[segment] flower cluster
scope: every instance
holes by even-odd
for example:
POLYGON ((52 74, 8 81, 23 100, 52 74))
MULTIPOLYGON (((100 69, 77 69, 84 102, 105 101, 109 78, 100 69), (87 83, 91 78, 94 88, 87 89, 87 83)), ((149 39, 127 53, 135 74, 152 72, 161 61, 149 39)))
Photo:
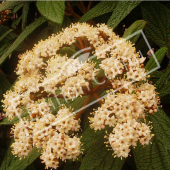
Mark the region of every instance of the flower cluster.
MULTIPOLYGON (((40 149, 42 148, 42 153, 41 158, 46 165, 46 167, 57 168, 60 159, 64 161, 64 160, 69 159, 76 159, 80 155, 81 151, 81 143, 79 138, 75 136, 71 137, 70 132, 74 133, 80 129, 79 121, 74 119, 74 116, 70 109, 66 108, 61 108, 56 116, 47 112, 48 114, 43 115, 44 110, 39 110, 36 112, 40 112, 42 116, 34 121, 22 120, 18 123, 14 125, 12 132, 14 136, 15 141, 12 145, 13 150, 12 153, 17 155, 22 158, 28 156, 29 152, 33 149, 33 145, 40 149)), ((37 109, 32 109, 35 110, 37 109)))
POLYGON ((142 145, 149 144, 149 142, 152 136, 151 133, 150 129, 146 124, 137 122, 133 119, 132 119, 124 123, 117 123, 113 131, 109 136, 109 142, 111 146, 114 151, 114 154, 119 157, 128 157, 128 154, 130 151, 129 147, 131 146, 135 147, 137 144, 138 138, 139 140, 139 141, 142 145))
MULTIPOLYGON (((99 130, 104 129, 107 125, 114 128, 113 131, 109 136, 109 142, 112 147, 114 151, 114 154, 119 157, 127 157, 129 152, 130 152, 130 146, 136 146, 137 141, 139 140, 139 142, 143 145, 148 144, 152 136, 149 126, 139 121, 144 120, 146 112, 152 113, 157 111, 157 104, 156 106, 157 101, 157 97, 154 95, 156 91, 149 91, 153 93, 154 94, 152 96, 147 96, 149 99, 152 98, 152 101, 150 101, 151 106, 152 110, 152 112, 150 108, 148 108, 148 103, 144 101, 143 100, 143 99, 139 97, 141 93, 137 93, 142 87, 143 86, 147 86, 147 82, 146 84, 143 84, 139 87, 134 88, 132 92, 131 93, 127 91, 124 93, 125 92, 120 90, 120 92, 115 94, 111 91, 104 100, 105 100, 103 104, 98 109, 94 111, 94 117, 90 118, 91 123, 91 127, 95 130, 99 130)), ((150 93, 147 90, 146 93, 150 93)), ((152 87, 151 90, 153 90, 152 87)))
POLYGON ((104 88, 109 87, 109 94, 105 97, 104 102, 98 109, 94 111, 94 117, 90 117, 91 127, 95 130, 101 130, 107 126, 113 127, 113 131, 109 136, 109 142, 113 149, 116 156, 121 157, 128 157, 130 145, 135 146, 138 139, 141 144, 148 144, 152 136, 149 126, 141 122, 145 119, 145 114, 157 112, 157 107, 158 99, 154 86, 148 83, 143 63, 146 58, 141 58, 139 54, 130 42, 118 36, 109 28, 104 24, 99 24, 95 27, 89 25, 85 23, 77 23, 71 25, 60 32, 56 35, 52 35, 47 39, 36 44, 33 49, 22 54, 16 71, 19 77, 12 91, 8 91, 4 96, 4 109, 7 118, 12 119, 16 116, 21 117, 25 107, 30 114, 29 120, 22 120, 13 127, 13 131, 15 142, 12 146, 14 155, 15 153, 20 157, 24 157, 31 151, 33 146, 43 149, 41 158, 45 163, 47 167, 57 168, 59 164, 59 160, 74 159, 81 153, 80 148, 81 145, 80 140, 77 136, 70 136, 71 132, 77 132, 80 128, 78 117, 81 112, 74 117, 72 111, 66 107, 60 108, 58 112, 53 115, 51 110, 53 103, 48 98, 55 97, 58 101, 61 97, 67 100, 72 100, 78 97, 89 95, 84 105, 87 104, 92 97, 98 98, 98 92, 104 88), (68 57, 67 53, 61 56, 60 51, 65 47, 69 47, 76 51, 80 50, 80 53, 84 53, 84 62, 80 60, 79 56, 68 57), (86 54, 91 55, 95 62, 90 61, 86 54), (105 80, 97 84, 100 79, 105 80))

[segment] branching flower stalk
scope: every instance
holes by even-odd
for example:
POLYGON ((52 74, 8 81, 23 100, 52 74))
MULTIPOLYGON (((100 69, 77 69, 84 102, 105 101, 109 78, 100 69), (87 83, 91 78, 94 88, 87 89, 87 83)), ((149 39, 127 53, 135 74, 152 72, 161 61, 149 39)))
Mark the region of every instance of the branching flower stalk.
POLYGON ((152 127, 144 123, 146 114, 152 114, 156 112, 159 104, 159 100, 154 86, 148 83, 143 63, 145 59, 140 57, 136 50, 130 42, 117 36, 112 30, 103 24, 99 24, 95 27, 89 25, 85 23, 76 23, 58 33, 57 35, 52 35, 47 39, 36 44, 33 49, 21 55, 16 73, 18 74, 19 78, 14 87, 14 91, 10 90, 4 95, 4 108, 5 116, 12 120, 17 115, 21 120, 13 126, 12 133, 16 142, 12 143, 13 153, 21 158, 27 156, 34 146, 43 150, 41 158, 47 167, 56 168, 59 166, 59 160, 76 159, 81 153, 81 143, 80 139, 77 135, 80 129, 80 118, 86 107, 90 105, 93 98, 100 104, 99 108, 92 112, 93 117, 89 117, 90 121, 90 125, 95 131, 103 129, 108 126, 114 129, 111 133, 107 135, 108 143, 112 148, 115 156, 120 157, 128 157, 130 150, 130 146, 136 147, 138 141, 143 145, 149 144, 152 137, 151 130, 152 127), (68 101, 83 96, 87 96, 85 101, 79 112, 75 112, 74 108, 69 108, 62 104, 56 113, 52 115, 52 107, 53 103, 48 99, 56 97, 57 101, 62 98, 68 101), (67 54, 60 56, 60 50, 66 46, 80 51, 86 57, 86 61, 80 61, 79 56, 68 57, 67 54), (30 114, 30 118, 21 119, 23 108, 26 108, 30 114), (100 92, 107 89, 107 95, 101 96, 100 92), (88 59, 86 53, 90 54, 88 59), (86 46, 88 49, 83 50, 86 46), (89 60, 92 58, 96 60, 89 60))

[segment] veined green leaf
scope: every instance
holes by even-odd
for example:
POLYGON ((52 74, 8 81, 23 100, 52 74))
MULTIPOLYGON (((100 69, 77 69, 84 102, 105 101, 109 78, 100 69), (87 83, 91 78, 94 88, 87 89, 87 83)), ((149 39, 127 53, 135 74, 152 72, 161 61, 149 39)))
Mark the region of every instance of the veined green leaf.
POLYGON ((14 155, 13 156, 11 152, 12 150, 11 146, 10 148, 11 145, 14 141, 14 139, 12 138, 7 151, 4 158, 0 168, 2 170, 7 170, 11 163, 11 162, 16 160, 17 159, 14 155))
POLYGON ((76 51, 74 47, 63 47, 60 51, 60 55, 65 55, 66 53, 68 57, 72 57, 76 52, 76 51))
POLYGON ((41 153, 40 152, 37 148, 34 147, 32 151, 31 151, 27 157, 20 160, 18 159, 20 158, 15 158, 15 157, 11 152, 11 148, 8 149, 7 154, 4 159, 2 165, 0 169, 3 170, 22 170, 24 169, 29 165, 37 158, 39 157, 41 153))
POLYGON ((0 65, 4 62, 7 57, 20 45, 28 35, 32 33, 35 29, 47 21, 44 17, 39 17, 39 18, 25 28, 23 31, 14 42, 9 48, 0 58, 0 65))
POLYGON ((82 134, 82 136, 81 141, 83 145, 82 146, 83 149, 85 153, 86 152, 92 147, 93 147, 93 146, 96 142, 98 140, 104 136, 105 130, 99 130, 95 132, 93 128, 92 130, 89 126, 82 134))
POLYGON ((13 21, 11 25, 12 28, 16 29, 16 28, 20 22, 22 18, 22 14, 21 16, 13 21))
POLYGON ((155 71, 150 74, 151 78, 159 79, 161 75, 162 77, 163 73, 162 71, 155 71))
POLYGON ((24 1, 4 1, 4 3, 2 4, 0 4, 0 12, 5 10, 9 8, 12 8, 18 5, 25 3, 24 1))
MULTIPOLYGON (((164 57, 168 50, 168 48, 167 47, 163 47, 159 49, 155 54, 156 58, 159 63, 159 65, 162 61, 164 57)), ((152 69, 156 68, 157 66, 156 62, 153 56, 152 56, 148 62, 147 63, 145 67, 146 70, 150 71, 152 69)))
POLYGON ((160 93, 159 96, 163 96, 169 94, 170 92, 170 67, 168 67, 166 71, 162 74, 156 83, 156 88, 159 93, 160 93))
POLYGON ((26 2, 23 7, 22 14, 22 30, 24 30, 26 26, 27 22, 27 20, 29 9, 30 2, 26 2))
POLYGON ((8 118, 3 119, 0 123, 0 125, 12 125, 18 122, 20 119, 21 118, 26 117, 30 118, 29 117, 29 114, 27 110, 25 110, 27 109, 23 110, 23 112, 21 116, 20 118, 19 118, 17 115, 13 120, 9 120, 8 118))
POLYGON ((61 24, 63 23, 64 15, 65 5, 65 1, 38 1, 37 3, 37 7, 41 14, 48 19, 56 23, 61 24))
POLYGON ((144 19, 146 20, 148 24, 146 28, 147 32, 148 32, 148 36, 152 38, 154 42, 161 47, 165 47, 167 44, 168 43, 170 19, 170 10, 160 3, 156 2, 155 1, 154 6, 152 2, 144 2, 141 6, 142 11, 144 19))
POLYGON ((169 170, 170 168, 170 161, 169 163, 170 157, 170 132, 169 134, 170 128, 170 120, 166 115, 162 109, 159 109, 158 112, 148 116, 147 120, 153 122, 153 132, 155 136, 153 137, 152 144, 150 144, 144 147, 142 145, 138 145, 133 151, 136 164, 138 170, 169 170))
POLYGON ((14 41, 9 41, 3 45, 0 49, 0 56, 3 55, 3 54, 9 47, 13 42, 14 41))
POLYGON ((104 1, 100 2, 94 7, 84 15, 80 18, 79 22, 84 22, 99 16, 104 14, 107 13, 112 12, 116 6, 118 2, 114 1, 104 1))
POLYGON ((2 25, 0 27, 0 36, 6 35, 5 36, 5 38, 2 37, 0 44, 4 44, 3 45, 11 40, 13 40, 18 36, 13 32, 7 32, 10 30, 9 27, 2 25))
POLYGON ((81 162, 79 161, 74 161, 74 162, 71 160, 67 160, 65 166, 64 165, 63 170, 79 170, 79 168, 81 164, 81 162))
POLYGON ((36 170, 36 169, 33 163, 29 165, 25 170, 36 170))
POLYGON ((128 14, 137 6, 142 2, 140 1, 119 1, 119 2, 113 12, 110 18, 107 23, 109 27, 112 27, 114 29, 128 14))
POLYGON ((23 2, 22 4, 20 4, 16 6, 13 8, 12 12, 14 15, 17 11, 18 13, 18 10, 22 8, 24 4, 23 2))
POLYGON ((13 31, 13 29, 10 29, 4 33, 0 38, 0 41, 4 39, 7 35, 13 31))
POLYGON ((141 6, 144 19, 147 21, 146 33, 158 46, 163 47, 168 47, 166 48, 170 49, 170 33, 169 29, 170 23, 170 10, 164 5, 160 3, 156 2, 154 2, 154 6, 152 2, 144 2, 141 6))
MULTIPOLYGON (((142 30, 143 30, 146 24, 146 21, 142 20, 138 20, 134 22, 124 33, 123 38, 125 38, 131 35, 137 31, 142 30)), ((137 41, 141 34, 140 33, 136 35, 129 39, 127 40, 129 40, 133 43, 135 43, 137 41)))
POLYGON ((95 133, 93 129, 88 128, 82 135, 82 139, 81 140, 83 144, 83 148, 88 149, 87 153, 83 159, 80 168, 80 170, 121 170, 123 165, 125 161, 125 159, 121 160, 120 158, 114 158, 113 154, 112 156, 113 151, 109 151, 104 143, 106 141, 104 138, 105 132, 104 130, 100 131, 97 131, 95 135, 95 133))

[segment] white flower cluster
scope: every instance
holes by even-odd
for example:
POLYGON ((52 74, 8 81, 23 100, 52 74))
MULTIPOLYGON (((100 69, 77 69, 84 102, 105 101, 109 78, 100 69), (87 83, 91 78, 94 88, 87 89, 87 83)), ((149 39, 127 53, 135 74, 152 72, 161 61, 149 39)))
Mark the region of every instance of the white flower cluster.
POLYGON ((69 134, 71 132, 75 132, 79 130, 80 128, 79 121, 74 119, 74 116, 70 109, 66 108, 61 108, 58 112, 58 113, 55 117, 54 115, 49 113, 44 115, 40 118, 37 118, 35 122, 29 121, 24 121, 22 120, 13 127, 13 132, 15 141, 12 145, 13 150, 12 153, 22 158, 28 156, 33 147, 34 146, 35 146, 40 149, 42 148, 42 153, 41 158, 46 165, 46 167, 56 168, 58 167, 59 159, 63 160, 63 161, 67 159, 75 159, 79 156, 81 152, 81 148, 80 147, 81 145, 80 138, 76 137, 77 136, 70 137, 69 134))
POLYGON ((135 146, 138 140, 143 144, 148 144, 151 137, 151 134, 148 126, 141 122, 145 117, 146 112, 152 113, 157 112, 157 106, 158 100, 154 85, 147 84, 145 70, 143 67, 144 58, 140 58, 140 56, 130 42, 118 36, 109 28, 104 24, 99 24, 95 27, 89 25, 85 23, 76 23, 56 34, 58 35, 53 35, 44 41, 40 41, 32 50, 28 51, 20 56, 20 60, 16 72, 19 76, 18 80, 12 90, 8 91, 4 96, 4 111, 9 119, 13 119, 16 116, 20 117, 25 107, 30 113, 30 120, 22 120, 14 126, 13 130, 15 141, 13 145, 13 153, 21 157, 28 155, 34 145, 38 148, 43 148, 43 152, 41 156, 47 167, 58 168, 59 160, 74 159, 80 154, 80 139, 75 136, 69 137, 70 131, 78 131, 80 127, 79 122, 72 114, 71 110, 67 108, 60 109, 55 117, 51 112, 51 105, 47 98, 50 97, 63 98, 69 100, 84 95, 89 95, 97 98, 97 94, 104 86, 109 84, 111 88, 114 92, 106 97, 104 103, 94 112, 94 116, 91 120, 91 127, 99 131, 107 126, 114 127, 113 133, 109 137, 110 143, 116 155, 120 157, 127 157, 130 145, 135 146), (81 50, 81 52, 96 56, 97 63, 91 62, 87 57, 84 63, 77 58, 70 58, 66 55, 60 55, 60 50, 64 47, 70 46, 76 50, 81 50), (96 80, 100 78, 108 81, 102 85, 101 88, 96 85, 96 80), (99 75, 99 71, 104 72, 104 76, 99 75), (23 125, 25 128, 22 130, 18 130, 23 125), (129 128, 129 134, 124 130, 129 128), (82 50, 84 47, 91 47, 90 48, 82 50))
POLYGON ((151 133, 150 127, 145 124, 140 122, 145 119, 145 115, 147 112, 152 113, 157 112, 157 107, 158 99, 156 95, 155 88, 154 86, 147 83, 141 84, 129 84, 126 82, 125 86, 123 86, 125 82, 116 80, 116 81, 112 83, 113 87, 118 87, 122 85, 122 88, 116 93, 111 92, 105 97, 104 102, 98 109, 93 112, 94 116, 89 118, 91 123, 91 127, 95 130, 99 130, 104 129, 107 125, 114 128, 112 133, 109 136, 109 142, 113 149, 116 156, 121 157, 127 157, 130 151, 130 146, 136 146, 137 140, 143 145, 148 144, 153 135, 151 133), (129 86, 130 90, 127 87, 129 86))
POLYGON ((139 142, 143 145, 149 144, 149 142, 152 136, 151 133, 150 129, 146 124, 137 122, 133 118, 125 123, 121 124, 122 123, 117 123, 117 124, 114 128, 113 132, 109 135, 109 142, 111 146, 114 151, 114 154, 118 157, 128 157, 128 153, 130 152, 130 148, 128 147, 133 146, 134 148, 137 144, 138 138, 139 140, 139 142))
POLYGON ((10 132, 14 134, 15 141, 11 146, 13 149, 12 153, 19 156, 20 157, 26 157, 32 149, 33 147, 32 132, 32 128, 31 126, 32 122, 25 121, 21 121, 18 123, 14 125, 16 126, 12 128, 12 132, 10 132))

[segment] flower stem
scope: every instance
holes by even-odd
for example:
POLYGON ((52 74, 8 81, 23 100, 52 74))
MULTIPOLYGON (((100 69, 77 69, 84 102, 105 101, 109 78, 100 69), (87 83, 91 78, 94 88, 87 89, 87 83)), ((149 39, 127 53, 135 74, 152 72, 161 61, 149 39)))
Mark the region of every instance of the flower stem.
POLYGON ((96 100, 97 98, 98 103, 102 105, 103 103, 101 100, 101 99, 98 95, 97 93, 93 93, 93 96, 96 100))
MULTIPOLYGON (((89 95, 82 107, 82 108, 88 104, 89 104, 90 100, 92 99, 92 95, 89 95)), ((84 112, 85 108, 81 110, 76 114, 75 118, 76 120, 80 118, 81 114, 84 112)))

